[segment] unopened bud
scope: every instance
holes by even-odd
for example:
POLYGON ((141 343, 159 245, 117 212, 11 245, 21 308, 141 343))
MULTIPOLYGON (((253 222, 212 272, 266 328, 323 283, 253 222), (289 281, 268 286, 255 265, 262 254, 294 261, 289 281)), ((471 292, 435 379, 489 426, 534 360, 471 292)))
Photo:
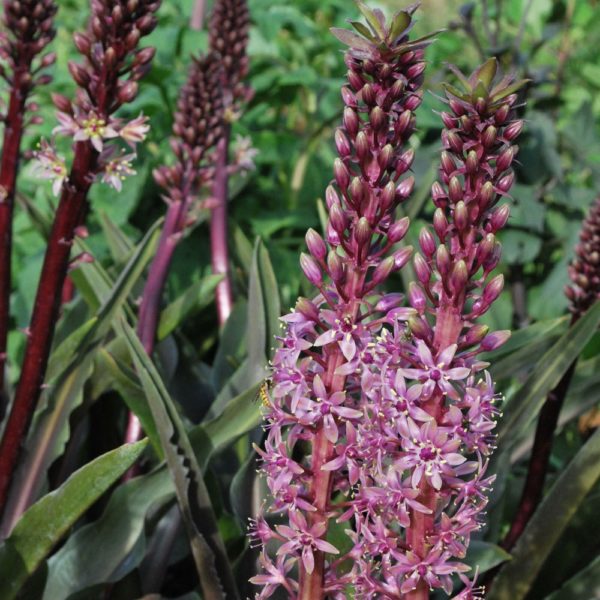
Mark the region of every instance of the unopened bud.
POLYGON ((308 249, 311 255, 318 260, 323 260, 327 253, 327 248, 325 243, 321 236, 313 229, 311 227, 307 232, 305 238, 308 249))
POLYGON ((513 185, 514 179, 514 173, 510 171, 510 173, 502 177, 498 182, 496 186, 499 191, 503 193, 507 193, 513 185))
POLYGON ((431 192, 432 198, 435 204, 438 205, 443 201, 445 201, 447 197, 446 193, 443 188, 439 182, 435 181, 432 185, 431 192))
POLYGON ((413 259, 413 262, 416 275, 419 281, 423 284, 428 284, 431 276, 431 270, 427 262, 420 253, 416 253, 413 259))
POLYGON ((448 194, 449 198, 452 203, 456 203, 462 199, 463 195, 463 190, 462 185, 458 177, 453 176, 450 180, 448 186, 448 194))
POLYGON ((365 198, 366 194, 365 195, 366 190, 360 177, 354 177, 351 182, 348 190, 353 202, 356 207, 360 206, 365 198))
POLYGON ((503 125, 507 118, 511 108, 509 104, 504 104, 498 108, 494 116, 495 121, 497 125, 503 125))
POLYGON ((489 125, 484 131, 481 138, 482 143, 485 148, 489 148, 495 143, 497 136, 497 130, 495 126, 489 125))
POLYGON ((434 213, 433 218, 433 223, 434 229, 440 241, 444 241, 448 228, 448 222, 444 212, 442 208, 437 208, 434 213))
POLYGON ((60 94, 52 93, 51 96, 53 103, 58 110, 67 114, 72 114, 73 110, 71 102, 68 98, 60 94))
POLYGON ((355 143, 356 154, 359 160, 363 160, 370 154, 369 143, 367 136, 364 131, 360 131, 356 136, 355 143))
POLYGON ((380 107, 376 106, 370 111, 369 120, 372 127, 375 131, 377 131, 385 127, 387 121, 386 116, 383 110, 380 107))
POLYGON ((300 264, 303 271, 306 277, 310 283, 318 287, 322 284, 322 274, 320 269, 316 261, 309 255, 305 253, 301 253, 300 260, 300 264))
POLYGON ((299 297, 296 303, 295 310, 300 313, 307 318, 318 323, 319 319, 319 311, 316 305, 310 300, 303 297, 299 297))
POLYGON ((396 270, 400 269, 405 266, 409 259, 412 254, 413 250, 412 246, 407 246, 394 253, 393 257, 396 270))
POLYGON ((431 328, 427 322, 422 318, 417 316, 413 316, 408 319, 407 324, 409 328, 411 333, 415 338, 423 340, 427 340, 431 338, 432 332, 431 328))
POLYGON ((354 235, 355 240, 359 247, 362 247, 369 243, 370 243, 372 235, 372 229, 368 221, 365 217, 361 217, 358 221, 355 228, 354 235))
POLYGON ((413 176, 410 176, 399 183, 396 191, 396 195, 400 200, 404 200, 409 197, 412 193, 415 184, 415 180, 413 176))
POLYGON ((464 291, 466 284, 468 280, 468 270, 466 264, 464 260, 460 260, 455 263, 450 276, 450 287, 454 294, 457 295, 464 291))
POLYGON ((497 159, 496 164, 496 169, 500 172, 506 171, 511 165, 518 148, 517 146, 507 148, 501 153, 497 159))
POLYGON ((383 147, 378 157, 378 164, 381 170, 384 171, 388 169, 392 162, 394 155, 394 148, 391 144, 387 144, 387 145, 383 147))
POLYGON ((348 220, 347 216, 345 212, 339 204, 335 204, 330 208, 329 215, 331 224, 334 229, 337 233, 341 235, 344 231, 348 224, 348 220))
POLYGON ((480 347, 482 351, 491 351, 495 350, 503 345, 510 337, 512 333, 508 330, 502 330, 493 332, 485 337, 481 343, 480 347))
POLYGON ((346 191, 350 182, 350 175, 348 170, 344 163, 340 158, 336 158, 334 162, 334 174, 337 184, 342 191, 346 191))
POLYGON ((523 128, 523 121, 519 120, 514 122, 507 126, 503 133, 504 139, 510 142, 517 138, 521 132, 523 128))
MULTIPOLYGON (((138 84, 134 81, 129 80, 122 85, 118 91, 118 98, 121 103, 128 103, 132 101, 136 98, 139 88, 138 84)), ((195 138, 195 131, 194 136, 195 138)))
POLYGON ((386 313, 390 310, 400 305, 404 298, 403 294, 397 293, 390 293, 382 296, 377 303, 374 309, 379 312, 386 313))
POLYGON ((429 258, 433 256, 436 250, 436 245, 433 236, 429 230, 425 227, 420 230, 419 237, 419 242, 421 249, 425 255, 429 258))
POLYGON ((80 32, 76 32, 73 36, 73 40, 76 47, 79 52, 87 57, 89 55, 91 47, 91 42, 88 36, 80 32))
POLYGON ((500 274, 492 278, 485 287, 482 296, 484 302, 489 305, 494 302, 501 292, 504 286, 504 278, 502 274, 500 274))
POLYGON ((492 204, 495 199, 496 193, 493 184, 489 181, 482 186, 480 191, 479 200, 479 206, 482 211, 488 208, 492 204))
POLYGON ((454 161, 449 152, 443 151, 441 154, 441 167, 444 172, 448 175, 450 175, 456 171, 456 165, 454 161))
POLYGON ((444 244, 440 244, 436 252, 436 266, 439 273, 444 276, 448 273, 450 266, 450 256, 448 250, 444 244))
POLYGON ((495 232, 503 228, 506 224, 510 215, 510 208, 508 204, 504 204, 497 208, 493 213, 490 220, 490 224, 493 231, 495 232))
POLYGON ((382 191, 380 195, 380 199, 381 207, 384 212, 388 210, 392 205, 395 199, 396 191, 396 187, 394 181, 390 180, 386 185, 382 191))
POLYGON ((378 285, 387 279, 391 273, 395 268, 395 261, 393 255, 383 260, 375 269, 372 276, 372 285, 378 285))
POLYGON ((387 234, 388 240, 393 244, 398 242, 404 238, 408 230, 410 224, 410 220, 407 216, 398 221, 394 222, 390 227, 387 234))
POLYGON ((335 133, 335 141, 338 153, 340 157, 344 158, 348 157, 351 153, 351 149, 350 144, 346 136, 341 129, 338 128, 335 133))
POLYGON ((456 119, 454 116, 447 112, 442 112, 441 115, 442 121, 444 125, 447 129, 452 129, 456 127, 456 119))
POLYGON ((355 110, 351 108, 345 107, 343 115, 343 123, 346 130, 348 134, 352 137, 356 136, 359 128, 359 121, 358 116, 355 110))
POLYGON ((361 94, 363 102, 369 106, 375 105, 376 99, 376 93, 374 88, 371 84, 367 83, 362 87, 361 94))
POLYGON ((68 65, 68 69, 70 73, 76 84, 82 87, 86 87, 90 82, 90 76, 86 69, 77 63, 69 61, 68 65))
POLYGON ((395 130, 398 135, 402 135, 406 133, 409 129, 411 124, 412 118, 412 112, 409 110, 405 110, 399 117, 397 121, 395 126, 395 130))
POLYGON ((463 145, 463 141, 457 133, 453 131, 448 131, 445 136, 449 147, 454 153, 458 154, 462 154, 463 145))
POLYGON ((454 222, 456 226, 459 231, 463 231, 467 228, 469 223, 469 219, 468 210, 464 202, 461 199, 456 205, 454 211, 454 222))
POLYGON ((465 162, 465 166, 467 173, 473 173, 478 170, 479 165, 479 161, 476 151, 472 150, 468 152, 467 157, 465 162))
POLYGON ((396 173, 398 176, 403 174, 410 169, 414 161, 415 155, 414 149, 409 149, 402 153, 398 160, 396 169, 396 173))
POLYGON ((334 251, 330 251, 327 257, 327 261, 328 271, 331 277, 334 282, 338 283, 342 281, 344 277, 344 265, 342 260, 340 256, 334 251))
POLYGON ((427 300, 425 295, 422 289, 419 285, 412 281, 409 285, 408 299, 411 306, 416 309, 419 313, 423 313, 427 305, 427 300))
POLYGON ((485 325, 481 324, 476 324, 471 327, 467 332, 464 339, 464 343, 468 346, 473 346, 471 345, 477 344, 483 340, 489 331, 489 327, 485 325))
POLYGON ((421 105, 422 101, 422 91, 414 93, 408 97, 404 104, 404 106, 407 110, 414 111, 421 105))

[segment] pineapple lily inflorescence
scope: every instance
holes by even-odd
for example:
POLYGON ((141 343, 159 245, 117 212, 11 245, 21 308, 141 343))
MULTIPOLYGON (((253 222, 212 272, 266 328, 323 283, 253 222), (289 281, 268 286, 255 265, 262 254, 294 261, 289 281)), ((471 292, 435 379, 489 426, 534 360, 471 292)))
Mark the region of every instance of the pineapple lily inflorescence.
POLYGON ((350 588, 356 598, 428 598, 431 589, 440 588, 451 595, 454 575, 459 575, 465 587, 459 598, 478 598, 480 591, 464 574, 469 568, 462 563, 472 533, 479 528, 492 478, 486 476, 487 460, 493 448, 498 396, 478 354, 498 347, 508 338, 508 332, 491 332, 474 321, 486 312, 502 290, 502 276, 490 276, 501 255, 495 233, 507 223, 508 207, 498 203, 514 181, 510 167, 517 148, 512 145, 523 124, 511 119, 518 85, 506 78, 496 84, 496 61, 490 59, 468 79, 456 72, 466 89, 447 88, 440 179, 431 189, 435 210, 433 232, 426 227, 419 235, 420 250, 413 259, 417 281, 410 285, 407 305, 400 293, 379 294, 376 288, 410 259, 412 248, 400 245, 409 227, 408 218, 395 219, 396 208, 411 195, 413 150, 404 147, 415 127, 414 112, 420 104, 426 40, 409 41, 415 7, 399 12, 388 25, 380 12, 359 5, 369 24, 352 23, 359 34, 337 29, 335 35, 351 47, 346 54, 348 85, 341 90, 345 106, 342 126, 336 133, 335 183, 326 190, 328 220, 325 240, 313 229, 306 236, 309 253, 301 256, 302 271, 319 292, 312 299, 300 298, 294 310, 283 318, 285 328, 273 361, 270 391, 265 397, 266 443, 259 451, 271 496, 268 511, 252 524, 252 536, 261 546, 261 572, 252 581, 263 588, 257 597, 268 598, 281 586, 292 599, 346 598, 350 588), (336 541, 327 534, 336 527, 336 541))

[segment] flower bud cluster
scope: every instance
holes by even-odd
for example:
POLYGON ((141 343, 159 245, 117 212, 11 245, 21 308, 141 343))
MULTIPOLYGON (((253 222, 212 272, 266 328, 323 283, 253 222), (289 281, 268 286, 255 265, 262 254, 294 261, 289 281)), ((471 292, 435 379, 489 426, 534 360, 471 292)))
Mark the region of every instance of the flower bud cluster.
POLYGON ((592 205, 583 223, 579 241, 575 248, 576 257, 569 266, 569 276, 573 283, 565 288, 565 292, 570 302, 570 310, 577 319, 590 308, 600 297, 600 198, 597 198, 592 205))
POLYGON ((210 22, 209 33, 209 46, 211 50, 219 54, 222 67, 222 79, 226 95, 225 100, 226 107, 235 109, 235 105, 248 97, 248 91, 244 81, 248 73, 249 63, 247 53, 250 19, 247 0, 215 0, 210 22))
MULTIPOLYGON (((5 0, 3 19, 4 33, 0 43, 0 58, 3 63, 0 67, 0 77, 4 78, 11 89, 18 90, 17 99, 24 109, 27 98, 35 86, 48 84, 51 80, 51 76, 41 72, 55 62, 56 56, 53 52, 45 53, 45 49, 55 36, 54 17, 57 11, 57 6, 53 0, 5 0)), ((37 103, 30 103, 25 107, 29 113, 36 113, 38 108, 37 103)), ((41 122, 41 117, 33 116, 30 122, 37 123, 41 122)), ((8 115, 2 115, 0 119, 5 120, 8 115)))
POLYGON ((467 93, 449 90, 446 98, 452 112, 444 114, 441 180, 432 190, 435 206, 434 233, 426 229, 419 234, 420 251, 414 258, 416 279, 407 290, 408 307, 400 293, 376 294, 375 288, 410 259, 410 249, 395 246, 407 233, 408 219, 394 219, 395 208, 411 193, 413 182, 408 172, 414 153, 402 147, 415 126, 413 112, 420 103, 424 41, 407 41, 414 8, 399 13, 388 27, 381 14, 358 3, 371 28, 354 24, 361 36, 343 30, 334 33, 351 47, 346 56, 349 86, 343 89, 344 125, 336 134, 335 184, 327 190, 328 225, 325 239, 311 229, 306 238, 309 254, 301 255, 301 269, 320 293, 313 299, 300 298, 294 311, 283 318, 286 329, 274 358, 270 393, 264 395, 268 435, 263 449, 258 450, 271 494, 270 508, 285 524, 275 524, 263 515, 253 525, 252 535, 263 547, 261 562, 264 571, 252 580, 263 587, 258 598, 268 598, 279 586, 296 598, 345 598, 350 586, 356 598, 428 597, 430 589, 439 588, 451 595, 456 574, 466 586, 457 599, 479 598, 480 590, 463 574, 470 569, 463 562, 472 533, 480 528, 480 518, 493 477, 486 477, 487 457, 493 448, 498 399, 491 379, 477 353, 497 348, 508 338, 508 332, 492 332, 473 321, 487 310, 502 290, 502 278, 489 277, 501 254, 495 235, 506 222, 509 213, 497 201, 508 193, 513 177, 509 167, 517 150, 511 145, 522 124, 511 119, 517 85, 506 79, 495 86, 496 62, 485 63, 466 81, 467 93), (334 544, 326 537, 333 520, 345 531, 346 541, 334 544))
POLYGON ((207 162, 207 155, 222 135, 223 127, 223 99, 221 85, 221 66, 215 52, 202 57, 192 59, 187 80, 180 92, 175 117, 171 147, 177 160, 173 166, 162 166, 154 171, 154 179, 165 190, 168 201, 182 201, 197 193, 199 187, 206 182, 210 174, 210 166, 207 162))
MULTIPOLYGON (((122 105, 132 102, 138 94, 138 82, 149 71, 155 52, 154 48, 139 48, 140 39, 153 31, 157 23, 155 13, 160 5, 160 0, 92 0, 92 13, 86 33, 75 33, 74 38, 75 47, 84 58, 84 63, 69 62, 69 71, 78 88, 75 100, 56 94, 52 97, 58 112, 59 125, 52 133, 70 138, 75 142, 89 142, 97 154, 95 173, 101 180, 120 191, 124 177, 134 173, 130 163, 135 157, 135 146, 144 139, 149 129, 146 117, 140 116, 128 122, 112 116, 122 105), (113 143, 108 143, 114 139, 120 139, 133 151, 128 154, 113 143)), ((61 163, 60 159, 50 143, 48 152, 54 155, 45 157, 46 161, 61 163)), ((43 163, 42 170, 46 178, 52 178, 52 171, 43 171, 43 163)), ((38 161, 43 162, 38 154, 38 161)))

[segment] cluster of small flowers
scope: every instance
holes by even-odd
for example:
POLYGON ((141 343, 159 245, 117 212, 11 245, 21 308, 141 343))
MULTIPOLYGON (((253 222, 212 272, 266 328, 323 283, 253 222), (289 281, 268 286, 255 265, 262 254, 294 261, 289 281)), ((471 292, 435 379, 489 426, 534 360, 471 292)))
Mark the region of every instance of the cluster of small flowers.
MULTIPOLYGON (((162 166, 155 170, 154 175, 155 181, 166 191, 166 197, 169 202, 189 201, 189 196, 197 193, 199 187, 210 178, 210 163, 205 164, 207 155, 222 135, 223 127, 223 98, 221 88, 221 66, 217 55, 211 52, 205 56, 193 59, 186 82, 180 91, 170 147, 178 161, 172 166, 162 166)), ((187 203, 184 212, 188 211, 187 203)))
POLYGON ((518 85, 506 79, 493 87, 497 63, 489 60, 468 79, 460 75, 466 92, 448 88, 446 100, 453 114, 445 113, 440 183, 431 190, 437 209, 433 225, 440 245, 427 229, 419 237, 422 252, 413 259, 418 281, 409 287, 407 307, 401 294, 376 294, 374 288, 409 260, 412 248, 395 249, 408 230, 408 219, 394 220, 395 207, 412 193, 413 177, 402 178, 412 164, 413 152, 401 148, 414 129, 414 110, 420 105, 424 41, 408 42, 414 8, 398 13, 388 27, 380 13, 359 5, 371 28, 352 23, 361 35, 339 30, 335 34, 351 47, 346 56, 349 86, 343 89, 345 126, 336 133, 335 188, 327 189, 327 243, 311 229, 306 236, 310 255, 301 256, 303 272, 320 293, 312 300, 301 298, 292 312, 283 318, 285 329, 273 361, 270 393, 263 396, 268 433, 263 449, 257 448, 271 495, 270 512, 287 523, 275 525, 263 515, 252 524, 252 536, 263 548, 260 560, 263 571, 251 581, 263 587, 257 598, 269 598, 280 585, 293 598, 345 598, 349 586, 357 598, 400 598, 412 592, 440 588, 451 595, 456 574, 465 586, 456 598, 478 599, 482 591, 463 574, 470 569, 463 562, 472 532, 477 531, 493 478, 486 476, 487 458, 493 448, 498 399, 480 352, 495 349, 507 339, 508 332, 493 332, 472 321, 488 309, 502 289, 502 279, 487 277, 501 256, 495 234, 509 218, 506 207, 494 208, 499 198, 507 193, 513 178, 508 171, 516 150, 511 144, 523 125, 510 119, 518 85), (326 539, 332 521, 346 525, 346 545, 337 546, 326 539))
MULTIPOLYGON (((128 122, 112 116, 123 104, 131 102, 138 93, 138 82, 148 71, 155 52, 151 47, 138 49, 139 39, 152 32, 156 25, 155 13, 161 2, 146 0, 119 0, 113 3, 106 0, 93 0, 92 15, 87 33, 76 33, 73 38, 77 49, 85 57, 85 65, 69 62, 69 70, 78 88, 75 103, 60 94, 53 94, 59 124, 52 134, 66 137, 77 143, 90 143, 97 155, 95 162, 95 173, 99 180, 121 191, 123 179, 135 173, 132 163, 136 156, 135 147, 144 140, 149 130, 147 118, 141 115, 128 122), (117 139, 121 139, 129 150, 112 142, 117 139)), ((63 156, 58 154, 53 141, 43 141, 34 155, 37 160, 36 169, 40 177, 53 180, 53 194, 58 195, 68 176, 68 170, 63 156)))
POLYGON ((600 283, 600 198, 597 198, 592 205, 583 223, 579 241, 575 248, 576 257, 569 266, 569 276, 573 283, 565 288, 565 292, 570 302, 570 310, 577 319, 590 308, 599 297, 600 283))

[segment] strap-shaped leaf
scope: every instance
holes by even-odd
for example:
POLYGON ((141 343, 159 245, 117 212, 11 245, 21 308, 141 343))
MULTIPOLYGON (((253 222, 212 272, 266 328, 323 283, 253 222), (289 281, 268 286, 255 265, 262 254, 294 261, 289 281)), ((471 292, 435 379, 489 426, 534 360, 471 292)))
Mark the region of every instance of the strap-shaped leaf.
POLYGON ((203 593, 206 600, 235 599, 238 595, 225 548, 221 538, 209 495, 204 483, 203 476, 184 427, 176 408, 165 387, 159 374, 144 349, 136 333, 127 323, 122 322, 123 330, 129 346, 129 350, 147 397, 161 442, 169 470, 175 486, 176 495, 188 534, 203 593))
POLYGON ((597 302, 582 318, 559 339, 557 343, 540 358, 537 366, 530 375, 522 387, 512 396, 505 409, 504 415, 499 424, 498 441, 498 447, 502 450, 507 450, 510 446, 536 417, 547 395, 558 383, 571 364, 578 356, 596 331, 600 322, 600 302, 597 302))
POLYGON ((571 578, 558 590, 544 599, 546 600, 573 600, 579 598, 600 598, 600 555, 597 558, 571 578))
POLYGON ((512 552, 513 560, 507 563, 497 576, 488 596, 488 600, 521 600, 526 597, 545 561, 588 493, 600 478, 600 428, 586 443, 559 477, 531 519, 512 552))
POLYGON ((32 575, 54 547, 91 505, 99 499, 135 462, 146 447, 147 440, 122 446, 97 458, 77 471, 57 490, 45 496, 28 510, 19 521, 10 535, 0 547, 0 597, 4 600, 12 600, 28 579, 32 575))

